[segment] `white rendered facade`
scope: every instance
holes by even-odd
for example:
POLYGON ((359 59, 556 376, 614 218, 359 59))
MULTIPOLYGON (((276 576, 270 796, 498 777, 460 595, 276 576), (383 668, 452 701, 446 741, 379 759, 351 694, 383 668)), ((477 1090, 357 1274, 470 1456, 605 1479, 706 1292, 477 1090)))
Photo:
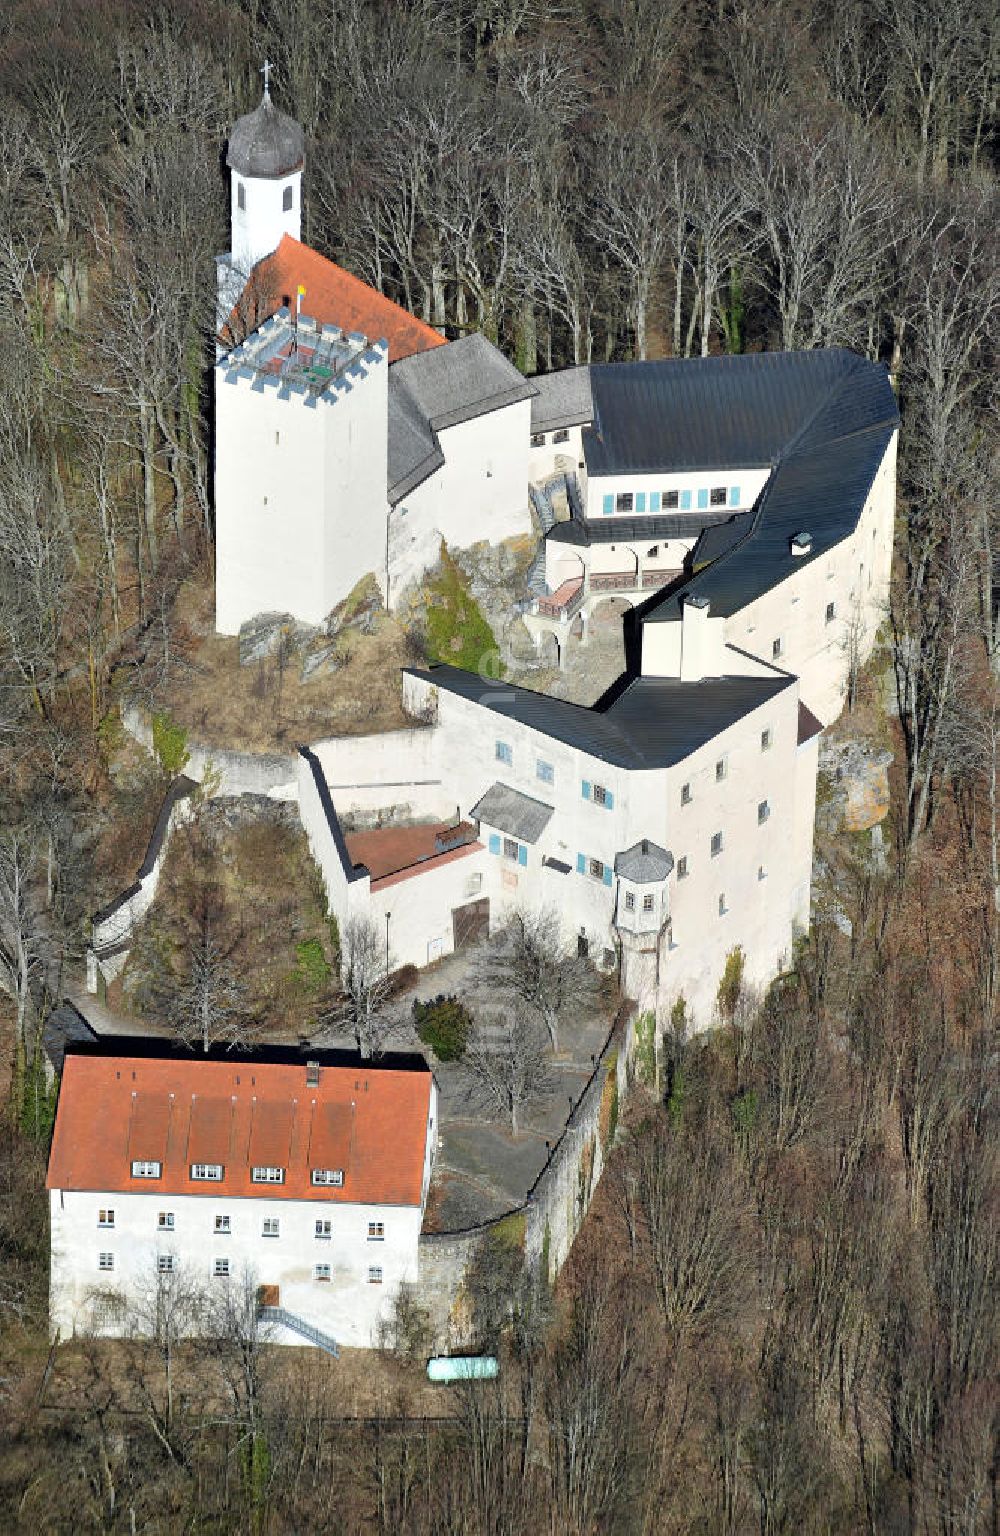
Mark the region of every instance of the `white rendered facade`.
MULTIPOLYGON (((234 635, 246 620, 261 612, 287 612, 306 623, 319 624, 368 571, 384 580, 386 556, 386 412, 388 361, 384 343, 369 347, 359 338, 349 342, 354 354, 325 390, 317 392, 241 364, 245 348, 227 355, 216 365, 216 629, 234 635)), ((260 335, 292 334, 289 321, 275 319, 262 326, 260 335)), ((318 328, 301 319, 295 332, 303 345, 314 340, 318 328)))
MULTIPOLYGON (((255 1285, 277 1288, 280 1307, 345 1346, 370 1347, 401 1283, 416 1281, 422 1208, 337 1204, 317 1200, 227 1199, 221 1191, 198 1196, 159 1192, 146 1194, 55 1190, 50 1190, 50 1332, 64 1340, 79 1332, 116 1335, 148 1318, 148 1299, 156 1293, 160 1263, 165 1257, 184 1284, 205 1290, 210 1305, 219 1288, 251 1276, 255 1285), (111 1255, 112 1268, 102 1268, 102 1255, 111 1255), (373 1225, 382 1232, 378 1238, 368 1239, 373 1225), (368 1278, 371 1269, 380 1272, 377 1282, 368 1278)), ((302 1336, 278 1324, 273 1342, 301 1345, 302 1336)))
POLYGON ((231 175, 231 264, 243 277, 244 283, 258 261, 275 250, 286 233, 298 241, 301 231, 301 186, 302 166, 282 176, 264 177, 244 175, 234 170, 231 175))

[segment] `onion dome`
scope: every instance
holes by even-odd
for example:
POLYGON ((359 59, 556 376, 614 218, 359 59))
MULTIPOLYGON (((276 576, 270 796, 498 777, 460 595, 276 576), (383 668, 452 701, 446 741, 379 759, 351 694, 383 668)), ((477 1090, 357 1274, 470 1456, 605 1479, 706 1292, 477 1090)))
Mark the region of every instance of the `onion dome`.
POLYGON ((227 161, 228 167, 246 177, 278 179, 302 168, 304 160, 304 135, 301 125, 273 105, 266 89, 261 103, 254 111, 239 118, 234 125, 228 144, 227 161))

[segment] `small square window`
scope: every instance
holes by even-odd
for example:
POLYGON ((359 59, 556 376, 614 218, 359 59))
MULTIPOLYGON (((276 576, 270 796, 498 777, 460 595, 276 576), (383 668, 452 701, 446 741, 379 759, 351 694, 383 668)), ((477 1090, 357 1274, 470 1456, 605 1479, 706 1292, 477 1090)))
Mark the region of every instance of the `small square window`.
POLYGON ((98 1226, 104 1228, 113 1228, 115 1225, 115 1213, 114 1209, 100 1209, 98 1215, 98 1226))
POLYGON ((678 879, 685 879, 689 872, 688 858, 686 855, 679 858, 677 864, 677 871, 678 879))
POLYGON ((553 443, 564 443, 569 441, 569 434, 568 430, 564 428, 565 429, 558 429, 553 435, 553 443))
POLYGON ((655 907, 655 899, 653 894, 645 894, 643 898, 643 912, 652 912, 655 907))
POLYGON ((554 768, 552 764, 546 761, 539 759, 536 763, 536 776, 542 782, 548 784, 554 784, 554 768))
POLYGON ((716 781, 719 782, 723 780, 727 777, 727 758, 721 758, 716 762, 715 773, 716 781))
POLYGON ((331 1267, 329 1263, 319 1263, 314 1266, 314 1277, 317 1282, 329 1282, 331 1279, 331 1267))
POLYGON ((656 558, 659 554, 659 545, 653 545, 647 550, 646 555, 647 558, 656 558))
POLYGON ((381 1221, 370 1221, 368 1224, 368 1241, 384 1241, 384 1223, 381 1221))
POLYGON ((605 787, 595 783, 592 787, 592 796, 593 802, 603 806, 607 804, 607 791, 605 787))
POLYGON ((661 506, 665 509, 677 509, 679 506, 679 490, 664 490, 661 496, 661 506))
POLYGON ((368 1271, 368 1284, 382 1284, 383 1276, 382 1266, 369 1266, 368 1271))
POLYGON ((175 1266, 175 1258, 173 1254, 167 1253, 161 1253, 157 1255, 157 1270, 161 1273, 170 1273, 174 1272, 175 1266))
POLYGON ((283 212, 291 211, 293 207, 293 188, 289 186, 283 190, 283 212))
POLYGON ((228 1277, 230 1274, 230 1261, 228 1257, 223 1257, 214 1259, 213 1270, 214 1277, 228 1277))
POLYGON ((512 760, 513 756, 510 744, 499 740, 495 744, 495 756, 496 760, 508 766, 512 766, 512 760))
POLYGON ((159 1212, 157 1225, 160 1230, 174 1230, 174 1212, 159 1212))
POLYGON ((765 800, 758 804, 757 812, 758 824, 763 824, 769 819, 770 811, 769 802, 765 800))
POLYGON ((546 435, 543 433, 536 433, 531 436, 531 446, 537 448, 545 445, 546 439, 546 435))
POLYGON ((100 1252, 99 1257, 98 1266, 100 1271, 110 1271, 114 1270, 115 1264, 114 1254, 111 1252, 100 1252))
POLYGON ((829 602, 826 606, 825 615, 825 619, 828 624, 834 620, 836 612, 835 602, 829 602))
POLYGON ((599 860, 591 858, 588 864, 590 876, 595 879, 603 880, 605 867, 603 862, 599 860))
POLYGON ((632 512, 634 505, 634 497, 632 492, 619 492, 616 497, 616 512, 632 512))
POLYGON ((726 902, 724 893, 719 895, 718 902, 718 913, 720 917, 726 914, 726 902))
POLYGON ((237 205, 240 210, 244 211, 246 207, 246 201, 245 186, 242 181, 237 181, 237 205))
POLYGON ((318 1240, 330 1240, 332 1236, 332 1223, 330 1219, 316 1219, 315 1224, 315 1238, 318 1240))
POLYGON ((772 745, 773 737, 771 728, 769 727, 762 730, 760 740, 761 751, 769 751, 772 745))
POLYGON ((214 1230, 216 1234, 230 1234, 231 1230, 231 1217, 227 1214, 216 1214, 214 1220, 214 1230))
POLYGON ((772 646, 772 659, 776 660, 781 657, 783 649, 783 643, 781 637, 773 639, 772 646))
POLYGON ((635 906, 635 898, 634 893, 628 891, 625 895, 625 908, 628 912, 634 910, 635 906))
POLYGON ((711 854, 713 857, 719 855, 723 849, 723 835, 720 830, 712 835, 711 840, 711 854))
POLYGON ((511 838, 505 837, 503 843, 503 852, 505 857, 514 862, 518 862, 519 854, 519 847, 517 841, 511 838))
POLYGON ((720 487, 712 487, 710 493, 710 504, 713 506, 725 506, 727 503, 727 489, 724 485, 720 487))
POLYGON ((616 955, 614 949, 608 948, 604 948, 602 958, 602 965, 604 970, 609 970, 615 965, 616 959, 616 955))
POLYGON ((691 784, 688 782, 682 785, 681 792, 681 805, 691 804, 692 798, 691 784))
POLYGON ((262 1237, 275 1238, 280 1237, 280 1218, 268 1217, 262 1219, 262 1237))

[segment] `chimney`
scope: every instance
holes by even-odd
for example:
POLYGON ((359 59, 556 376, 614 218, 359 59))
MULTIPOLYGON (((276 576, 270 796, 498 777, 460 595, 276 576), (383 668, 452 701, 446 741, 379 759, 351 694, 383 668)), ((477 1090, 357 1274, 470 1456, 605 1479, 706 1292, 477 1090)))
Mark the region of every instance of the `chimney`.
POLYGON ((705 676, 708 657, 708 621, 710 609, 709 600, 705 597, 687 594, 682 598, 682 624, 680 677, 682 681, 699 681, 705 676))
POLYGON ((320 1076, 320 1069, 319 1062, 315 1060, 308 1060, 306 1068, 306 1086, 312 1088, 318 1087, 320 1076))
POLYGON ((794 558, 802 557, 812 552, 812 535, 807 530, 796 534, 791 540, 791 553, 794 558))

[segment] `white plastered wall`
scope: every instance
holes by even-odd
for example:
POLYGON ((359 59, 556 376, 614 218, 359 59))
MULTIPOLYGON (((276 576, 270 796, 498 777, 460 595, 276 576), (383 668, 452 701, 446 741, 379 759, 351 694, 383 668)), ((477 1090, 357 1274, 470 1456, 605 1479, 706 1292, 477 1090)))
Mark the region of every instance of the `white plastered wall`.
POLYGON ((482 541, 495 544, 510 538, 531 535, 532 525, 528 495, 528 446, 530 427, 530 401, 521 401, 437 432, 445 463, 392 509, 390 531, 392 601, 437 558, 442 537, 450 548, 465 548, 482 541))
POLYGON ((696 516, 700 510, 718 515, 727 512, 731 514, 751 508, 770 476, 770 467, 632 475, 625 474, 610 476, 590 474, 587 482, 586 511, 589 518, 604 518, 604 496, 609 495, 616 498, 619 493, 646 494, 645 514, 638 513, 633 502, 633 508, 625 513, 613 512, 607 516, 623 516, 650 515, 649 494, 654 491, 691 491, 691 505, 687 508, 661 508, 657 516, 680 512, 696 516), (712 488, 725 486, 727 491, 726 506, 699 508, 698 503, 698 490, 710 492, 712 488), (739 500, 732 502, 729 495, 731 487, 739 490, 739 500))
MULTIPOLYGON (((249 1272, 259 1284, 278 1286, 280 1306, 347 1346, 368 1347, 401 1282, 416 1280, 422 1209, 276 1198, 227 1198, 221 1186, 204 1196, 178 1195, 164 1191, 145 1194, 51 1190, 50 1330, 63 1338, 94 1328, 94 1294, 120 1292, 127 1299, 155 1296, 158 1254, 171 1254, 178 1269, 209 1293, 228 1282, 213 1275, 215 1258, 228 1258, 233 1281, 249 1272), (385 1233, 382 1241, 368 1241, 368 1222, 382 1220, 385 1233), (262 1236, 263 1218, 279 1218, 279 1237, 262 1236), (315 1237, 316 1219, 331 1220, 331 1238, 315 1237), (215 1215, 230 1217, 230 1234, 215 1234, 215 1215), (101 1209, 114 1211, 114 1228, 98 1227, 101 1209), (114 1254, 114 1270, 100 1271, 99 1253, 114 1254), (316 1280, 315 1265, 330 1264, 331 1280, 316 1280), (173 1214, 173 1231, 159 1228, 159 1213, 173 1214), (382 1283, 369 1283, 368 1266, 382 1267, 382 1283)), ((275 1342, 301 1344, 301 1336, 279 1329, 275 1342)), ((99 1331, 121 1333, 123 1324, 111 1322, 99 1331)), ((436 1093, 432 1087, 432 1117, 436 1123, 436 1093)))
POLYGON ((248 274, 256 263, 276 249, 285 233, 299 240, 301 228, 301 168, 286 176, 277 178, 246 177, 233 169, 230 174, 231 212, 231 244, 233 265, 240 271, 248 274), (291 208, 284 209, 285 193, 289 188, 291 192, 291 208), (243 188, 245 207, 239 208, 239 187, 243 188))
MULTIPOLYGON (((774 640, 782 641, 778 665, 799 675, 802 699, 825 725, 837 717, 844 703, 850 649, 855 646, 863 660, 869 655, 878 628, 886 617, 890 585, 895 505, 895 470, 897 434, 893 435, 863 506, 856 531, 826 554, 807 559, 798 570, 794 564, 785 580, 726 620, 726 641, 771 660, 774 640), (830 603, 835 607, 832 621, 825 616, 830 603)), ((803 531, 808 531, 808 510, 803 510, 803 531)))
POLYGON ((584 470, 583 465, 582 426, 572 426, 565 429, 567 436, 564 441, 555 441, 556 431, 550 430, 543 434, 545 441, 540 444, 529 443, 528 474, 532 483, 539 483, 567 469, 576 474, 583 490, 584 470))
POLYGON ((234 370, 226 358, 216 367, 216 629, 223 634, 236 634, 243 622, 261 612, 288 612, 305 623, 318 624, 368 571, 384 581, 386 528, 387 356, 383 342, 363 353, 322 397, 279 389, 273 379, 264 385, 247 370, 234 370))

